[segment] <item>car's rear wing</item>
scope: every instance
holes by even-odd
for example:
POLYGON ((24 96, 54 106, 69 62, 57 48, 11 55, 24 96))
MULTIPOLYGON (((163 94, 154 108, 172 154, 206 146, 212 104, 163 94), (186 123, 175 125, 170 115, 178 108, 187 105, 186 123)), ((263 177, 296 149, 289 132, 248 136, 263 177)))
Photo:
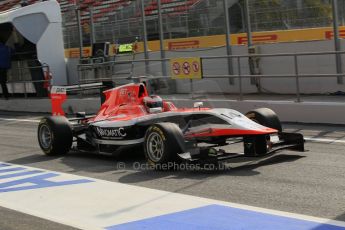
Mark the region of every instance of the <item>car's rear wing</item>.
POLYGON ((67 97, 67 87, 61 86, 52 86, 50 94, 52 109, 52 115, 55 116, 65 116, 65 113, 62 107, 62 104, 66 101, 67 97))
POLYGON ((67 100, 69 91, 70 92, 82 92, 88 90, 99 89, 100 91, 101 103, 105 102, 104 101, 103 96, 103 91, 113 87, 109 87, 109 84, 104 82, 99 82, 101 83, 94 83, 77 85, 67 86, 53 86, 52 85, 50 94, 52 109, 52 115, 55 116, 65 116, 66 114, 63 108, 63 103, 67 100))

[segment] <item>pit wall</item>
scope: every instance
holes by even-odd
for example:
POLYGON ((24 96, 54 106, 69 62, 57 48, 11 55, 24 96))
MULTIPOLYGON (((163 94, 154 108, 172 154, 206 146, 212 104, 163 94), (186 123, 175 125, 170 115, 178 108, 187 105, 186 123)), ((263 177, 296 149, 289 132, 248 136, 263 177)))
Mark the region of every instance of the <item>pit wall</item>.
MULTIPOLYGON (((313 52, 326 52, 334 50, 334 43, 331 39, 326 41, 310 41, 287 43, 278 43, 257 45, 260 54, 292 53, 313 52)), ((319 55, 317 56, 303 56, 298 58, 298 66, 300 74, 336 74, 335 55, 319 55)), ((302 94, 325 94, 338 91, 345 91, 345 85, 337 83, 336 77, 325 77, 321 78, 300 78, 300 90, 302 94)), ((204 79, 202 80, 194 80, 193 84, 195 92, 204 93, 239 93, 239 83, 238 79, 234 79, 234 84, 230 84, 229 79, 204 79)), ((259 68, 261 74, 294 74, 294 61, 293 57, 260 57, 259 68)), ((261 88, 262 92, 288 94, 296 94, 296 78, 284 79, 280 78, 274 79, 270 78, 261 80, 261 88)), ((226 55, 226 47, 219 47, 217 48, 194 49, 184 50, 166 51, 166 58, 187 57, 196 57, 219 56, 226 55)), ((227 75, 227 59, 203 60, 203 71, 204 75, 227 75)), ((173 89, 177 93, 190 93, 191 89, 189 80, 179 80, 172 82, 168 82, 166 85, 173 89)), ((74 58, 67 58, 67 65, 70 85, 78 82, 76 67, 78 61, 74 58)), ((162 68, 160 62, 150 62, 149 71, 150 75, 157 76, 162 76, 162 68)), ((244 93, 254 93, 258 92, 258 88, 250 83, 250 79, 243 79, 242 86, 244 93)), ((233 55, 248 55, 247 47, 243 45, 232 46, 232 51, 233 55)), ((145 75, 145 68, 144 63, 135 63, 133 70, 133 75, 138 76, 145 75)), ((249 71, 248 58, 241 58, 241 74, 248 75, 249 71)), ((116 72, 129 72, 131 69, 131 65, 116 65, 116 72)), ((115 60, 132 60, 134 55, 124 55, 122 56, 117 56, 115 60)), ((160 52, 150 52, 150 59, 160 59, 160 52)), ((233 63, 234 74, 238 74, 238 69, 237 60, 234 58, 233 63)), ((144 54, 140 53, 135 55, 136 60, 144 58, 144 54)), ((345 55, 341 55, 343 68, 345 71, 345 55)), ((166 63, 168 74, 170 76, 169 63, 166 63)), ((341 39, 341 47, 345 47, 345 41, 341 39)))

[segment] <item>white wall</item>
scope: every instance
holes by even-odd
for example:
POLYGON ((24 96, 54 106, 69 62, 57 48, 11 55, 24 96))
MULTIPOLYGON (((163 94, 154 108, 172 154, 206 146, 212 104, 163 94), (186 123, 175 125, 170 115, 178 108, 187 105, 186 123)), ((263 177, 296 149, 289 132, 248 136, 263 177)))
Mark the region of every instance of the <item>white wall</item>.
POLYGON ((42 2, 0 13, 0 23, 12 23, 20 34, 34 44, 36 44, 37 56, 40 61, 49 65, 51 71, 53 76, 53 85, 63 85, 67 84, 66 63, 64 57, 64 51, 62 29, 62 20, 60 6, 58 2, 54 0, 42 2))

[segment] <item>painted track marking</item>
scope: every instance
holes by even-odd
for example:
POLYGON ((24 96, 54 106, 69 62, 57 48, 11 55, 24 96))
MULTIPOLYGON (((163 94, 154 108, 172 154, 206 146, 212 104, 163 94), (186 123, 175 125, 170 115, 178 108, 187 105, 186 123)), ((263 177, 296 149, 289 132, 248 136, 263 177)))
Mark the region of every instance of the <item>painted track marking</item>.
POLYGON ((332 139, 322 138, 321 138, 305 137, 304 139, 308 141, 314 142, 329 143, 340 143, 345 144, 345 140, 332 139))
MULTIPOLYGON (((290 213, 266 209, 209 199, 163 191, 96 179, 22 166, 0 162, 0 167, 4 169, 21 168, 30 172, 35 171, 41 175, 58 175, 59 179, 55 180, 46 177, 42 179, 52 183, 56 183, 72 179, 78 181, 88 180, 93 182, 72 185, 43 187, 42 188, 17 190, 15 186, 13 191, 0 192, 0 206, 22 212, 67 225, 84 229, 139 229, 134 226, 145 227, 149 229, 160 229, 159 227, 177 219, 180 227, 191 225, 188 216, 192 215, 197 224, 205 227, 197 229, 210 229, 210 224, 222 218, 228 220, 232 216, 242 217, 242 229, 249 229, 256 224, 255 218, 247 218, 246 213, 259 219, 264 215, 264 226, 272 224, 283 224, 279 221, 292 221, 297 224, 303 222, 309 228, 299 228, 304 230, 319 229, 345 229, 345 222, 338 221, 290 213), (200 213, 204 215, 210 212, 210 222, 206 218, 196 219, 200 213), (313 222, 311 226, 307 224, 313 222), (129 228, 125 228, 128 223, 129 228), (155 222, 154 226, 150 225, 155 222), (214 215, 211 213, 219 213, 214 215)), ((13 175, 12 181, 8 181, 9 176, 4 184, 0 178, 0 186, 18 185, 18 183, 30 182, 41 183, 36 176, 26 175, 26 178, 16 179, 15 175, 18 171, 6 170, 0 175, 13 175)), ((284 228, 289 230, 294 228, 284 228)))
POLYGON ((41 122, 39 121, 41 120, 31 119, 20 119, 4 118, 0 118, 0 121, 7 121, 22 122, 37 123, 41 122))

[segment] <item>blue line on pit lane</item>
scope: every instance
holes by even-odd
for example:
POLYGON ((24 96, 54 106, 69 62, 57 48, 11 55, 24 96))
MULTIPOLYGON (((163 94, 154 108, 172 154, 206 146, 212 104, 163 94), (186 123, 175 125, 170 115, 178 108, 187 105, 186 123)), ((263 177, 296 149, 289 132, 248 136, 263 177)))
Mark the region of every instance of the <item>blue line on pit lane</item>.
POLYGON ((15 168, 1 169, 0 171, 0 175, 2 173, 12 172, 25 170, 25 168, 21 167, 17 167, 15 168))
POLYGON ((10 178, 17 177, 25 176, 35 174, 41 173, 44 171, 38 170, 31 170, 33 171, 28 171, 16 173, 4 175, 0 175, 0 179, 6 179, 10 178))
POLYGON ((345 230, 345 227, 341 227, 328 224, 323 224, 311 221, 303 220, 275 215, 240 209, 217 205, 211 205, 203 207, 192 209, 175 213, 160 216, 133 222, 107 227, 106 230, 144 229, 157 230, 161 229, 168 230, 184 229, 195 230, 254 230, 252 229, 259 230, 345 230))
POLYGON ((60 181, 52 181, 48 179, 61 176, 61 175, 57 173, 51 173, 47 172, 43 174, 39 175, 35 175, 27 178, 19 179, 16 177, 26 176, 40 173, 45 172, 40 170, 30 170, 23 167, 7 168, 5 167, 12 166, 6 164, 0 163, 0 168, 4 168, 0 170, 0 181, 3 179, 8 179, 13 178, 13 180, 1 183, 0 184, 0 193, 21 191, 26 190, 40 189, 45 188, 63 186, 80 184, 94 182, 94 181, 87 179, 68 180, 60 181), (10 173, 15 172, 17 173, 10 173))

